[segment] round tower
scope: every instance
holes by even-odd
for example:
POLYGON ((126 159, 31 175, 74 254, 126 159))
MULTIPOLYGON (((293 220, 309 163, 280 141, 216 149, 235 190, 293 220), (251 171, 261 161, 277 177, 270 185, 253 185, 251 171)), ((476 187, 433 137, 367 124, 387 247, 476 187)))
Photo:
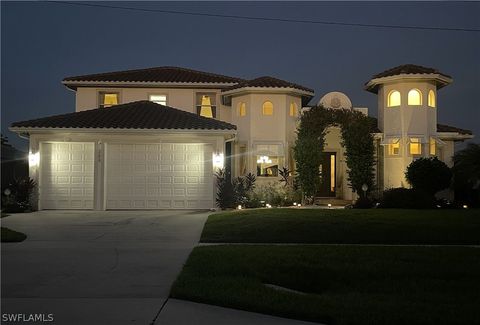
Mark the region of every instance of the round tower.
POLYGON ((408 64, 396 67, 373 76, 371 80, 366 83, 365 89, 378 95, 378 128, 382 132, 383 158, 383 166, 378 166, 384 170, 384 188, 407 186, 404 175, 406 168, 414 158, 432 156, 436 155, 439 142, 437 138, 437 91, 452 82, 452 77, 431 68, 408 64))

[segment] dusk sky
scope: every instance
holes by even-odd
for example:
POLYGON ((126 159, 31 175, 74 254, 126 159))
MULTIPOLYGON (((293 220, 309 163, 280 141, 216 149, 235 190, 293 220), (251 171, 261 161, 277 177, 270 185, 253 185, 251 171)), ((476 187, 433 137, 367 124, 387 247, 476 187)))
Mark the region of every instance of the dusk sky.
MULTIPOLYGON (((1 2, 2 54, 1 107, 2 131, 16 147, 25 149, 28 143, 6 129, 13 122, 74 111, 74 93, 63 86, 60 81, 66 76, 159 66, 178 66, 245 78, 252 78, 269 75, 297 83, 315 89, 316 95, 312 104, 327 92, 340 91, 348 95, 355 106, 369 107, 370 114, 376 116, 377 110, 376 96, 363 90, 363 85, 372 75, 398 65, 409 63, 433 67, 453 77, 454 83, 438 92, 438 115, 440 123, 473 130, 477 138, 480 134, 480 117, 478 99, 480 92, 480 32, 373 28, 247 20, 133 11, 42 2, 1 2)), ((480 29, 480 3, 440 2, 344 2, 340 3, 322 2, 264 2, 260 3, 238 2, 102 2, 101 4, 168 10, 277 18, 332 21, 369 24, 408 25, 480 29)))

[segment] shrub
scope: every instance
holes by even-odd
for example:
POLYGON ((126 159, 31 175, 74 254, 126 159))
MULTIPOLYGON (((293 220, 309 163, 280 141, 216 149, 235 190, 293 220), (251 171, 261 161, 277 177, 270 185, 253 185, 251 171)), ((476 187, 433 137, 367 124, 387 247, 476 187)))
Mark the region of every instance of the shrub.
POLYGON ((453 183, 455 191, 455 200, 464 203, 468 203, 469 206, 476 207, 480 207, 480 144, 473 143, 469 143, 466 148, 457 152, 453 157, 454 165, 452 169, 453 175, 453 183))
POLYGON ((32 211, 32 198, 34 190, 37 185, 35 181, 28 177, 24 178, 16 179, 9 185, 8 189, 11 193, 8 195, 3 195, 5 193, 2 193, 2 202, 3 211, 12 213, 21 212, 32 211))
POLYGON ((249 194, 247 204, 246 202, 246 207, 251 208, 256 208, 262 206, 262 202, 271 204, 273 206, 291 206, 295 202, 301 202, 302 193, 299 189, 295 189, 291 186, 284 187, 280 182, 270 182, 268 183, 259 185, 249 194))
POLYGON ((226 174, 224 169, 219 169, 215 175, 217 183, 217 190, 216 205, 223 210, 234 207, 235 203, 235 195, 233 186, 231 182, 227 179, 226 174))
POLYGON ((408 182, 413 188, 433 195, 437 192, 446 188, 449 187, 452 175, 450 168, 436 157, 429 158, 420 158, 413 161, 407 168, 405 175, 408 182))
POLYGON ((353 205, 353 208, 358 209, 368 209, 373 207, 374 203, 370 198, 364 196, 360 196, 353 205))
POLYGON ((430 194, 417 189, 397 188, 393 188, 384 191, 383 196, 380 203, 380 208, 395 208, 416 209, 420 209, 433 208, 435 204, 434 197, 430 194))

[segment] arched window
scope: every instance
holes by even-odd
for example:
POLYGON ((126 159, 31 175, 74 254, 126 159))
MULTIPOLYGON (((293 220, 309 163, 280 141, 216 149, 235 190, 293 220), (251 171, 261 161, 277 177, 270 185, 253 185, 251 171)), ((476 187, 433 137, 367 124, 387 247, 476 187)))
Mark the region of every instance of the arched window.
POLYGON ((238 116, 246 116, 246 104, 244 102, 240 102, 238 105, 238 116))
POLYGON ((422 97, 421 92, 417 89, 411 89, 408 93, 408 105, 422 105, 422 97))
POLYGON ((289 115, 293 117, 296 117, 297 115, 297 106, 295 102, 291 102, 290 104, 289 115))
POLYGON ((269 116, 273 115, 273 106, 272 102, 268 101, 265 101, 263 104, 262 111, 263 115, 269 115, 269 116))
POLYGON ((387 101, 387 107, 401 106, 401 96, 399 91, 393 90, 389 93, 387 101))
POLYGON ((430 90, 428 94, 428 106, 430 107, 434 107, 432 108, 436 107, 436 101, 435 94, 433 90, 430 90))

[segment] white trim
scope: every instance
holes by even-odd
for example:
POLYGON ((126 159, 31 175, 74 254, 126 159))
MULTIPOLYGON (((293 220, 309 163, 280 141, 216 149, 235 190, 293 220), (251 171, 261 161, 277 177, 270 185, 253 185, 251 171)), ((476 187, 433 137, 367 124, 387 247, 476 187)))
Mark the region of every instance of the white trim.
POLYGON ((312 96, 314 96, 314 92, 311 92, 291 87, 242 87, 226 91, 222 91, 222 95, 229 95, 245 93, 291 93, 312 96))
POLYGON ((223 129, 219 130, 201 129, 142 129, 120 128, 57 128, 35 127, 10 127, 9 130, 13 132, 20 133, 24 132, 43 133, 54 133, 59 131, 71 133, 118 133, 122 132, 129 133, 159 133, 166 134, 171 133, 175 134, 182 133, 223 134, 237 134, 237 130, 229 130, 223 129))
POLYGON ((384 84, 401 80, 407 80, 411 81, 420 80, 436 80, 442 87, 447 85, 453 82, 453 79, 437 73, 426 74, 422 73, 418 73, 416 74, 400 74, 391 76, 376 78, 371 79, 366 85, 365 88, 366 90, 371 91, 379 84, 384 84))
POLYGON ((238 84, 238 82, 220 83, 211 83, 201 82, 197 83, 193 82, 156 82, 134 81, 62 81, 62 85, 63 84, 68 87, 109 87, 113 86, 117 87, 126 86, 136 86, 159 87, 163 87, 167 88, 169 87, 192 88, 196 88, 202 86, 213 88, 221 88, 230 86, 238 84))

